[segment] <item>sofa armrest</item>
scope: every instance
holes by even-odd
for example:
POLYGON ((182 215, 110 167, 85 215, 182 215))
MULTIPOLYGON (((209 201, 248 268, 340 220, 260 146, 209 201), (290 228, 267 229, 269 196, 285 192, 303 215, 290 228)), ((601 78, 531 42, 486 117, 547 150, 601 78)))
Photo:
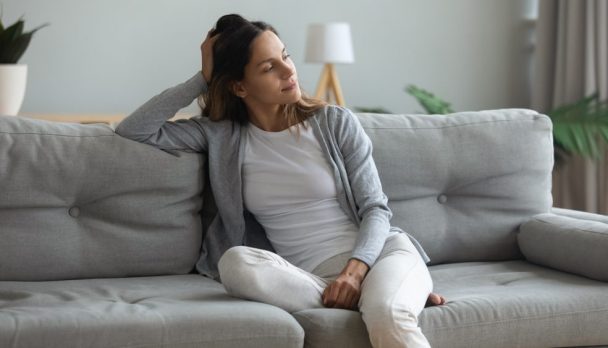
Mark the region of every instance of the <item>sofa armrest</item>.
POLYGON ((550 209, 552 213, 556 215, 569 217, 581 220, 585 220, 601 222, 607 224, 608 224, 608 216, 599 214, 592 213, 576 210, 560 208, 554 208, 550 209))
POLYGON ((573 217, 550 213, 536 215, 519 227, 518 242, 523 255, 530 262, 563 271, 573 273, 597 280, 608 281, 608 224, 600 221, 573 217))

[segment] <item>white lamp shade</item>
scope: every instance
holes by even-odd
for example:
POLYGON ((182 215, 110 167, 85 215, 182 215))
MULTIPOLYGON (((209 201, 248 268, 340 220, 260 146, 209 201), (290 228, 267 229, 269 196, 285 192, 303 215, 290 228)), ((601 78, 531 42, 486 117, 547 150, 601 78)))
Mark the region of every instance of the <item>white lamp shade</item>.
POLYGON ((354 63, 354 57, 350 27, 348 23, 329 23, 325 24, 311 24, 308 29, 305 62, 320 63, 354 63))

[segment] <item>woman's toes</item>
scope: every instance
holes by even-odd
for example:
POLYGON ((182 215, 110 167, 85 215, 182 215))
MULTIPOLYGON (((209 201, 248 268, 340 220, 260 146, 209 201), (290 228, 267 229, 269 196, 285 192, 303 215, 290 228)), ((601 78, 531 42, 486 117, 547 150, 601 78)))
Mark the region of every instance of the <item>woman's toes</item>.
POLYGON ((441 305, 445 304, 446 300, 444 297, 435 293, 430 293, 432 294, 429 294, 425 307, 441 305))

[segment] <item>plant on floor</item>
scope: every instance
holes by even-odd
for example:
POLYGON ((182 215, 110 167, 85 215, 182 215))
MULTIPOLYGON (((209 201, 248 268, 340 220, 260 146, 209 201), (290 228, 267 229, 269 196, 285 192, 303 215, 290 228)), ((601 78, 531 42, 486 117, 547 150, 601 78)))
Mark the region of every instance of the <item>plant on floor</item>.
POLYGON ((608 100, 600 100, 598 94, 596 93, 575 102, 558 108, 548 113, 553 122, 553 130, 554 140, 557 146, 567 154, 578 154, 582 156, 594 159, 598 159, 608 142, 608 100))
MULTIPOLYGON (((596 93, 577 101, 560 107, 546 113, 552 119, 556 163, 561 164, 572 154, 578 155, 592 159, 598 159, 608 144, 608 100, 600 100, 598 94, 596 93)), ((451 108, 449 103, 429 92, 413 85, 406 87, 406 92, 415 98, 428 114, 446 114, 454 112, 451 108)), ((362 108, 356 108, 362 112, 377 112, 373 110, 382 110, 382 113, 391 113, 385 109, 377 108, 368 109, 362 108)))
MULTIPOLYGON (((555 159, 557 164, 563 163, 570 155, 574 154, 593 159, 598 159, 608 142, 608 100, 600 100, 598 94, 596 93, 578 101, 562 106, 546 113, 552 119, 555 151, 555 159)), ((443 114, 453 112, 447 103, 427 92, 411 86, 406 90, 431 114, 443 114)))

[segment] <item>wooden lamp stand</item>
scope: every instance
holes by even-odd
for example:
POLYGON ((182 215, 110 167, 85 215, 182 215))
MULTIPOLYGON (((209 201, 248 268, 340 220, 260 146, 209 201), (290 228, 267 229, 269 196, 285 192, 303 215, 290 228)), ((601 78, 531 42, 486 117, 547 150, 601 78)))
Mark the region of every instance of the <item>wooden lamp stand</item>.
POLYGON ((326 63, 323 68, 316 92, 315 97, 318 99, 322 99, 331 102, 332 93, 335 101, 337 105, 341 106, 345 106, 344 98, 342 92, 334 65, 330 63, 326 63))

